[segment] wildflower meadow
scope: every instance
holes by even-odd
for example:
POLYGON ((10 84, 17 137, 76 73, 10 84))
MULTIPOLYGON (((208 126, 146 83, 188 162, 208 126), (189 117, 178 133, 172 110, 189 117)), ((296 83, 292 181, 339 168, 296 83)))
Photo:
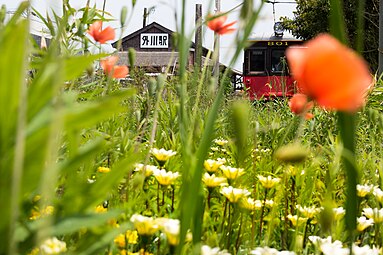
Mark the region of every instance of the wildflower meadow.
MULTIPOLYGON (((207 255, 282 254, 383 254, 383 238, 383 113, 381 80, 367 65, 358 52, 348 47, 344 34, 343 17, 337 0, 331 0, 332 13, 330 33, 319 35, 300 47, 286 50, 287 59, 298 89, 294 97, 263 101, 250 101, 245 91, 235 94, 227 80, 229 69, 215 76, 207 60, 200 68, 187 65, 192 34, 187 34, 185 20, 181 19, 175 38, 179 59, 176 76, 146 76, 135 63, 135 51, 129 50, 129 62, 121 65, 116 54, 101 53, 101 44, 121 40, 114 29, 104 23, 112 18, 120 21, 122 31, 128 25, 131 11, 123 7, 120 17, 114 17, 89 5, 77 10, 65 2, 63 15, 39 16, 49 29, 52 36, 48 45, 39 45, 29 36, 29 21, 24 14, 30 12, 30 2, 23 2, 9 20, 4 21, 6 6, 0 10, 0 197, 2 207, 0 221, 0 254, 99 254, 138 255, 197 254, 207 255), (100 54, 91 54, 88 49, 92 45, 98 47, 100 54)), ((227 33, 236 33, 236 51, 229 66, 235 63, 243 50, 265 1, 255 8, 253 1, 246 0, 235 9, 241 13, 238 21, 227 21, 227 13, 213 13, 203 18, 202 26, 224 38, 227 33)), ((179 17, 185 17, 185 1, 179 17)), ((213 61, 217 57, 213 49, 210 53, 213 61)))

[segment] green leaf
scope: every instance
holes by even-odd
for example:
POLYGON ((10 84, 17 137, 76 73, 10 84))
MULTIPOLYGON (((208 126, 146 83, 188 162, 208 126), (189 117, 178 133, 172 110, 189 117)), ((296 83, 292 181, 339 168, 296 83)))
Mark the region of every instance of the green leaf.
POLYGON ((86 127, 90 127, 98 123, 99 121, 107 119, 111 117, 115 114, 122 112, 127 108, 122 105, 122 101, 131 97, 135 94, 135 90, 131 89, 127 89, 125 90, 121 90, 111 95, 104 97, 100 98, 96 101, 74 103, 68 107, 65 111, 65 125, 68 130, 72 130, 81 129, 86 127))
POLYGON ((107 56, 107 54, 98 54, 96 55, 90 55, 72 56, 64 60, 64 76, 65 80, 72 80, 79 77, 85 70, 91 66, 93 62, 107 56))

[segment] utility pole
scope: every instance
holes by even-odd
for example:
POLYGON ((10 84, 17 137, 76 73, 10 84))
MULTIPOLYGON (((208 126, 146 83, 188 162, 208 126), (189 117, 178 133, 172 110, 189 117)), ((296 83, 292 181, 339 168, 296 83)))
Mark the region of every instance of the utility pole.
POLYGON ((196 27, 195 38, 195 54, 194 59, 195 69, 196 67, 198 71, 199 70, 201 69, 202 55, 202 4, 196 4, 196 8, 195 23, 196 27))
POLYGON ((146 21, 148 14, 147 8, 144 8, 143 19, 143 27, 146 27, 146 21))
MULTIPOLYGON (((214 71, 213 75, 216 79, 217 85, 218 83, 220 70, 219 66, 220 60, 220 35, 217 33, 215 33, 214 36, 214 53, 216 58, 215 62, 214 71)), ((215 13, 218 14, 220 13, 221 9, 221 0, 215 0, 215 9, 216 7, 215 13)))
POLYGON ((378 73, 378 78, 380 78, 382 76, 383 72, 383 0, 380 0, 379 3, 379 45, 378 52, 379 56, 378 73))

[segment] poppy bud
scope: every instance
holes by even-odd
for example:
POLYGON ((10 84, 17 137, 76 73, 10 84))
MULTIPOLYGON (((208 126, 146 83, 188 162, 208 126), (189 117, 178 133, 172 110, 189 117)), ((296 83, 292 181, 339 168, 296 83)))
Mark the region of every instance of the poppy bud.
POLYGON ((124 27, 126 22, 127 15, 127 11, 128 11, 126 6, 125 6, 123 7, 122 7, 120 15, 120 21, 121 27, 124 27))
POLYGON ((292 143, 279 148, 275 153, 275 157, 279 160, 288 163, 296 163, 304 161, 308 155, 307 148, 297 143, 292 143))

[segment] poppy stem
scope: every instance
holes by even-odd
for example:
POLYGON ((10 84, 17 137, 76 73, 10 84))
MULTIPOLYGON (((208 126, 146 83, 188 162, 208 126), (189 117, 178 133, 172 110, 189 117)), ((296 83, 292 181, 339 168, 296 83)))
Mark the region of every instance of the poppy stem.
POLYGON ((340 134, 343 144, 342 160, 346 175, 347 187, 346 214, 345 218, 349 244, 351 249, 355 236, 356 228, 357 224, 356 219, 357 219, 358 203, 356 186, 359 181, 359 175, 358 170, 356 165, 355 150, 356 121, 356 115, 351 113, 342 112, 338 112, 338 125, 340 130, 340 134))

